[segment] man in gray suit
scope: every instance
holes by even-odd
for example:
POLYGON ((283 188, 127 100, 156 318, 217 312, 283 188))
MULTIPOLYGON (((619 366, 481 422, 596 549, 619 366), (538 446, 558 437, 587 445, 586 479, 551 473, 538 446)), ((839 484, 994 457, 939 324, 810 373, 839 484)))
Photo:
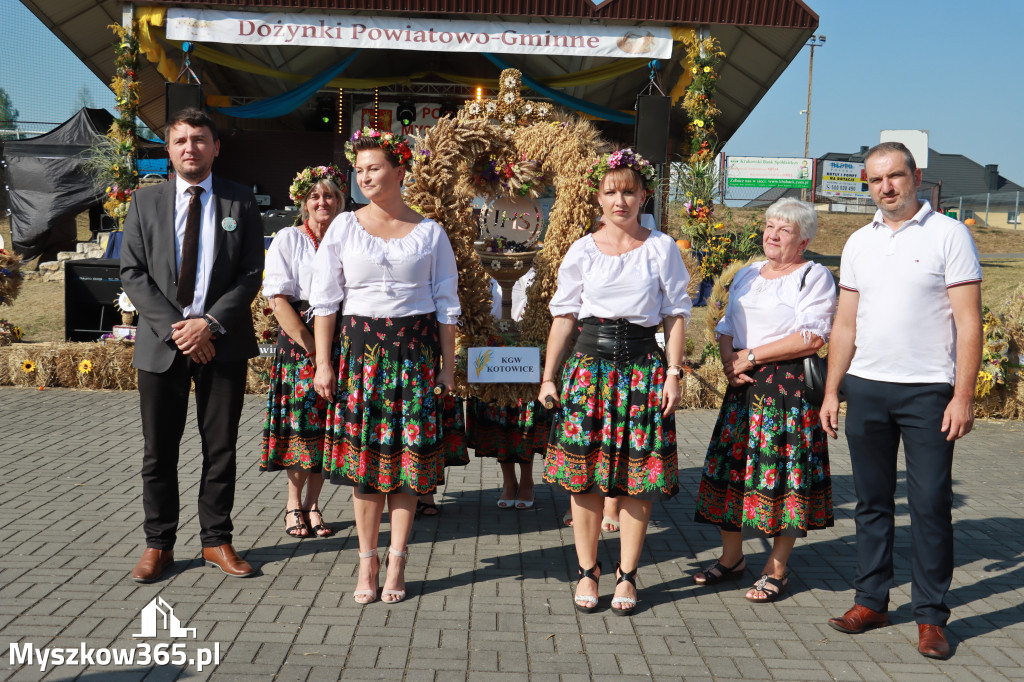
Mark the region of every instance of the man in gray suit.
POLYGON ((194 381, 203 459, 198 508, 203 559, 231 576, 248 577, 255 571, 237 555, 231 543, 237 435, 243 400, 248 359, 259 354, 249 310, 261 284, 264 255, 261 217, 250 189, 213 176, 210 171, 220 146, 214 121, 205 113, 189 107, 170 117, 165 128, 166 146, 176 177, 160 185, 141 188, 134 193, 125 222, 120 268, 123 287, 140 314, 133 363, 137 370, 145 448, 142 469, 146 548, 131 577, 138 582, 155 582, 172 561, 179 517, 178 456, 186 418, 190 388, 194 381))

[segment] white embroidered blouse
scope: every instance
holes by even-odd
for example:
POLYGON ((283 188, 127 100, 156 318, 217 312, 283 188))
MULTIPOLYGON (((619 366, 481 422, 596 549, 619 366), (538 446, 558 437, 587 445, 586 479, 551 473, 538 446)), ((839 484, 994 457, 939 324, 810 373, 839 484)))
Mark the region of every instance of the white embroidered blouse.
POLYGON ((269 299, 276 295, 286 296, 290 301, 308 300, 312 275, 312 264, 316 251, 314 244, 302 227, 291 226, 280 230, 274 238, 266 254, 262 294, 269 299))
POLYGON ((632 323, 647 327, 657 326, 667 316, 682 316, 689 319, 692 304, 686 288, 690 278, 674 240, 664 233, 652 231, 642 245, 620 256, 613 256, 602 253, 590 233, 571 245, 559 269, 557 289, 549 305, 552 316, 571 314, 578 319, 593 317, 612 319, 623 318, 632 323))
POLYGON ((828 269, 811 261, 791 273, 775 279, 761 278, 760 271, 768 261, 759 261, 742 268, 734 277, 725 314, 714 330, 717 336, 732 336, 734 348, 752 348, 784 338, 796 332, 807 336, 813 334, 825 341, 829 338, 836 305, 835 281, 828 269), (802 290, 800 286, 805 273, 806 277, 802 290))
POLYGON ((326 316, 336 313, 341 304, 343 314, 376 317, 401 317, 434 312, 439 323, 456 324, 461 311, 458 295, 458 276, 455 257, 447 236, 442 227, 433 220, 423 219, 403 238, 390 240, 371 235, 359 224, 354 212, 344 212, 334 219, 313 261, 311 287, 309 299, 314 316, 326 316))

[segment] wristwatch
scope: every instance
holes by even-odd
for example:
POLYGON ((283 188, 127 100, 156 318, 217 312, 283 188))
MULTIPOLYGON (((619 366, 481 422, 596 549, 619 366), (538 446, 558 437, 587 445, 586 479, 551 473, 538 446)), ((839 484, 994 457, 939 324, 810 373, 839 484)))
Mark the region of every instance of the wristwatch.
POLYGON ((202 317, 207 323, 210 333, 216 335, 222 335, 225 333, 225 329, 213 317, 207 314, 202 317))
POLYGON ((750 349, 749 351, 748 349, 747 360, 753 365, 757 364, 756 363, 754 353, 752 349, 750 349))
POLYGON ((671 366, 667 369, 666 374, 668 376, 673 376, 677 377, 680 376, 681 370, 678 366, 671 366))

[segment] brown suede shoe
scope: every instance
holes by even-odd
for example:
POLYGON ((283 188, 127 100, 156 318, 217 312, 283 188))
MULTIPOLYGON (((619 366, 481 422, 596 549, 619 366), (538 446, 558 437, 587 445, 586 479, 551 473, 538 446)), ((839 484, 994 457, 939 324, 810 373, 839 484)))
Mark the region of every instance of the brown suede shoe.
POLYGON ((838 631, 851 634, 857 634, 873 628, 883 626, 888 624, 887 612, 877 612, 861 605, 856 604, 841 617, 829 619, 828 624, 838 631))
POLYGON ((133 570, 131 574, 132 579, 140 583, 150 583, 158 580, 161 576, 165 568, 173 562, 173 550, 163 550, 147 547, 144 551, 141 558, 133 570))
POLYGON ((944 627, 932 624, 919 624, 919 645, 918 650, 923 656, 935 659, 944 660, 948 659, 951 654, 950 646, 944 635, 944 627))
POLYGON ((215 565, 228 575, 235 577, 249 577, 255 574, 254 569, 238 555, 231 544, 225 544, 214 547, 204 547, 202 553, 203 558, 207 565, 215 565))

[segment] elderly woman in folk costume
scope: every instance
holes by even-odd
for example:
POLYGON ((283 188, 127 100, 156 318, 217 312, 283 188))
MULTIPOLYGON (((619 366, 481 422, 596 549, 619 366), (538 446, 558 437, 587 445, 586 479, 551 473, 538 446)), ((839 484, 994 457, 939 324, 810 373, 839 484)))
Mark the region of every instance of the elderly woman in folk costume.
POLYGON ((810 401, 804 381, 804 358, 816 353, 828 339, 836 306, 835 281, 827 268, 806 259, 803 253, 817 231, 817 218, 813 205, 785 197, 766 209, 763 242, 766 259, 747 266, 735 274, 724 316, 716 328, 723 366, 729 384, 709 446, 697 500, 696 521, 719 526, 723 550, 716 564, 694 575, 694 581, 704 586, 741 578, 746 567, 742 544, 744 537, 773 538, 773 548, 756 582, 745 595, 750 602, 773 602, 787 590, 789 575, 787 564, 797 538, 834 524, 827 440, 818 416, 819 405, 810 401))
POLYGON ((443 393, 454 389, 455 325, 460 314, 456 258, 442 226, 418 214, 402 202, 401 188, 412 154, 404 137, 363 128, 346 146, 346 154, 355 169, 357 184, 370 203, 356 212, 340 214, 335 220, 314 261, 310 301, 316 316, 314 331, 317 353, 316 392, 329 401, 323 475, 335 483, 352 486, 359 547, 359 575, 353 598, 362 605, 376 601, 380 565, 377 550, 379 528, 385 504, 389 507, 391 535, 381 600, 394 604, 406 598, 407 544, 414 518, 417 496, 432 493, 443 480, 446 454, 459 434, 446 433, 443 393), (332 340, 340 334, 341 355, 329 356, 332 340))
POLYGON ((604 156, 593 165, 587 176, 602 212, 599 229, 573 243, 559 268, 558 287, 550 303, 553 321, 547 344, 544 375, 538 399, 543 403, 559 403, 544 464, 544 480, 564 487, 570 494, 579 579, 574 599, 577 610, 589 613, 597 607, 602 564, 596 560, 604 496, 620 498, 620 559, 616 567, 616 587, 611 606, 616 615, 630 615, 637 605, 636 574, 653 502, 671 498, 678 490, 675 411, 680 398, 679 373, 683 363, 685 323, 692 305, 686 291, 689 278, 678 248, 668 235, 642 227, 637 216, 656 179, 650 163, 626 148, 604 156), (562 359, 568 350, 578 321, 582 330, 563 367, 562 359), (667 338, 664 353, 654 338, 661 325, 667 338))
POLYGON ((318 502, 323 483, 322 462, 326 401, 314 391, 315 350, 311 316, 308 302, 314 257, 332 221, 343 208, 347 184, 344 174, 335 166, 309 166, 297 174, 289 190, 289 196, 299 208, 301 224, 283 229, 276 236, 267 250, 263 290, 280 328, 270 379, 260 463, 260 471, 287 470, 288 496, 285 515, 285 532, 293 537, 328 537, 334 533, 324 522, 318 502))

